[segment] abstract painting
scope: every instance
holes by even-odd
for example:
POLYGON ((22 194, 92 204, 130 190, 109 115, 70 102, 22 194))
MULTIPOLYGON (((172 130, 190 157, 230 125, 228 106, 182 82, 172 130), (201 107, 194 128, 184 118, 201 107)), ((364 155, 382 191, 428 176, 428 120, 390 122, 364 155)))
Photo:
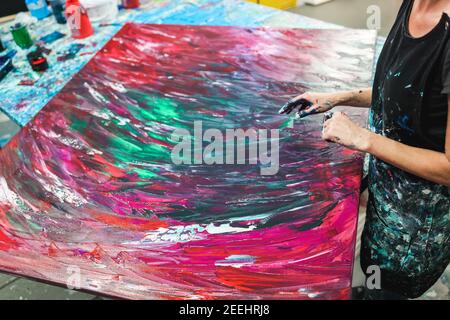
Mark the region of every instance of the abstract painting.
MULTIPOLYGON (((297 121, 278 115, 278 110, 290 97, 308 90, 333 90, 370 85, 376 37, 375 32, 352 30, 318 30, 134 24, 124 26, 0 152, 0 270, 117 297, 137 299, 347 299, 350 293, 363 155, 321 140, 321 114, 297 121), (242 164, 175 163, 172 156, 177 140, 173 133, 180 130, 192 132, 200 121, 203 128, 224 132, 228 129, 277 130, 279 136, 266 138, 280 147, 278 169, 270 175, 261 175, 262 163, 250 164, 250 153, 242 164)), ((367 114, 359 109, 347 108, 351 117, 363 125, 367 114)))

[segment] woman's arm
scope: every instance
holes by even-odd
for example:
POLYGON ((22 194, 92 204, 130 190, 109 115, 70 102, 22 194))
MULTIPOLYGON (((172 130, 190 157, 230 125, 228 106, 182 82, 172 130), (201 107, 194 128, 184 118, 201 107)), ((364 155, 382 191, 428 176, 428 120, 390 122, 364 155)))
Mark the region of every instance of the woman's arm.
POLYGON ((354 90, 350 91, 338 92, 336 95, 337 101, 336 105, 342 105, 346 106, 366 108, 370 108, 371 104, 372 96, 372 88, 366 88, 362 89, 354 90))
MULTIPOLYGON (((326 140, 335 142, 356 150, 367 152, 388 163, 401 169, 430 181, 450 187, 450 120, 447 125, 446 146, 446 153, 442 153, 420 148, 412 147, 372 132, 359 126, 344 114, 339 112, 324 123, 323 138, 326 140)), ((450 109, 450 97, 449 99, 449 111, 450 109)))
POLYGON ((364 151, 374 155, 374 156, 401 169, 430 181, 450 187, 450 160, 446 154, 430 150, 408 146, 380 135, 369 132, 368 138, 367 149, 364 151))
POLYGON ((310 115, 329 111, 336 106, 341 105, 356 107, 369 108, 371 103, 372 95, 372 88, 364 88, 355 90, 329 93, 307 92, 294 98, 290 102, 295 102, 302 99, 306 101, 311 106, 304 108, 305 104, 302 104, 286 113, 297 112, 299 118, 303 118, 310 115))
POLYGON ((449 104, 448 113, 447 123, 446 140, 446 146, 445 148, 446 152, 446 156, 449 162, 450 162, 450 94, 448 97, 448 106, 449 104))

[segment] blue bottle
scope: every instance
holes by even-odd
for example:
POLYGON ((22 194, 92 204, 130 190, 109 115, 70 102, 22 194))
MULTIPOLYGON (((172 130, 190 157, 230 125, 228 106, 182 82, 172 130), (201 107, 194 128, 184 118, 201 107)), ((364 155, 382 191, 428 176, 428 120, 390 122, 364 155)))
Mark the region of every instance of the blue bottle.
POLYGON ((41 20, 49 16, 51 13, 49 9, 45 0, 25 0, 25 2, 31 15, 39 20, 41 20))
POLYGON ((64 0, 50 0, 49 2, 56 20, 58 24, 64 24, 67 22, 64 14, 65 10, 65 5, 64 0))

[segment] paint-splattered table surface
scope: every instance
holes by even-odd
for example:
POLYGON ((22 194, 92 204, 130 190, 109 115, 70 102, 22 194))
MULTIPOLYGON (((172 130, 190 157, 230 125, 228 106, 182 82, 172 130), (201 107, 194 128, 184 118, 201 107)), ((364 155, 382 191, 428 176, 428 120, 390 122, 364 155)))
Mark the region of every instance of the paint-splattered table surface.
MULTIPOLYGON (((43 37, 56 31, 63 33, 67 36, 50 43, 41 43, 44 48, 51 50, 47 57, 50 67, 45 73, 41 74, 32 71, 26 59, 27 51, 21 50, 13 43, 9 30, 10 23, 1 26, 1 35, 8 49, 18 51, 13 61, 15 68, 0 84, 0 111, 2 111, 21 127, 27 124, 62 88, 121 27, 123 23, 129 21, 145 23, 203 25, 236 26, 252 27, 265 26, 316 29, 333 29, 342 27, 288 12, 277 10, 267 7, 237 0, 203 0, 173 1, 159 0, 149 2, 136 10, 121 10, 116 22, 108 25, 95 25, 95 33, 91 38, 80 40, 74 40, 70 38, 67 26, 58 25, 52 16, 30 26, 30 33, 37 43, 43 37)), ((4 145, 11 138, 3 136, 0 140, 0 146, 4 145)), ((379 38, 378 51, 382 42, 379 38)))

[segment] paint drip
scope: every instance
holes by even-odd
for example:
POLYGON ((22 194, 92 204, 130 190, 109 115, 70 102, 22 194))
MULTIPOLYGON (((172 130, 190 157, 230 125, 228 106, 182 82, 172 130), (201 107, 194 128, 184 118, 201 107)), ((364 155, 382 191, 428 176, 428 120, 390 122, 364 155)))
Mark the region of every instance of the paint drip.
POLYGON ((65 51, 63 55, 59 56, 57 59, 57 61, 65 61, 73 59, 77 56, 78 52, 86 45, 79 43, 75 43, 71 44, 67 51, 65 51))

